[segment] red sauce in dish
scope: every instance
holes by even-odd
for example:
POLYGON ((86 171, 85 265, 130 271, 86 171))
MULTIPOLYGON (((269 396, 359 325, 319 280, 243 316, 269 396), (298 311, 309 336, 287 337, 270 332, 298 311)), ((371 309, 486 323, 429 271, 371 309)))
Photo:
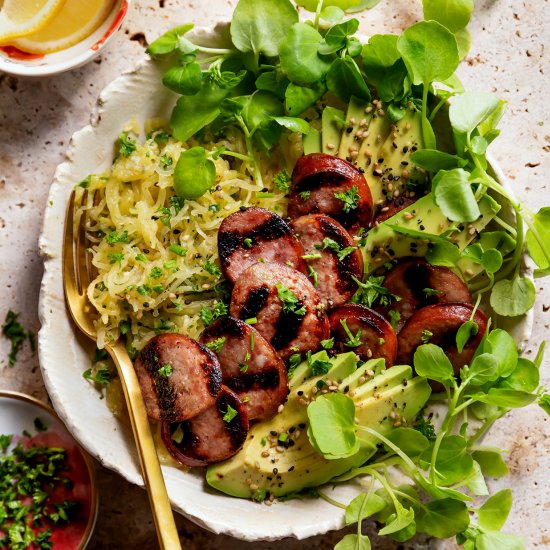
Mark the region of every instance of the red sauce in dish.
POLYGON ((44 58, 44 54, 39 54, 29 53, 19 49, 17 47, 10 45, 6 45, 4 46, 0 46, 0 51, 5 53, 9 58, 18 60, 23 61, 28 61, 40 59, 44 58))
POLYGON ((98 40, 90 49, 97 51, 106 41, 113 33, 117 31, 121 24, 126 14, 128 7, 128 2, 124 1, 121 6, 119 11, 115 19, 108 30, 106 32, 101 39, 98 40))

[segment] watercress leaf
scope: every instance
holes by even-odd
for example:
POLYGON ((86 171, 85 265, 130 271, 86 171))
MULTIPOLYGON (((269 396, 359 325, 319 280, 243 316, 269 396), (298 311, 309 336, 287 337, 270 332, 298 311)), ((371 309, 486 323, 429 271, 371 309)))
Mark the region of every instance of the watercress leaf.
POLYGON ((356 454, 359 449, 359 442, 355 433, 355 406, 353 400, 344 394, 335 393, 320 396, 308 406, 307 412, 310 423, 308 435, 314 439, 316 448, 328 459, 335 459, 348 457, 356 454))
POLYGON ((335 59, 329 69, 326 78, 326 82, 328 89, 334 93, 338 98, 347 103, 353 95, 368 102, 371 98, 370 92, 356 64, 351 57, 348 56, 335 59))
POLYGON ((503 489, 489 497, 486 501, 480 508, 478 512, 478 522, 480 527, 487 530, 493 530, 497 531, 501 529, 507 518, 511 509, 512 503, 512 491, 508 489, 503 489))
POLYGON ((471 337, 477 334, 479 329, 478 325, 474 320, 470 320, 463 323, 459 328, 456 335, 456 344, 458 352, 462 353, 464 347, 471 337))
POLYGON ((474 0, 422 0, 424 18, 427 20, 434 20, 439 22, 453 32, 465 28, 469 22, 474 6, 474 0))
POLYGON ((479 125, 491 115, 499 106, 499 99, 491 93, 485 92, 465 92, 453 98, 449 111, 449 116, 452 127, 456 132, 461 133, 469 134, 479 125))
MULTIPOLYGON (((381 0, 324 0, 323 5, 324 8, 332 6, 336 6, 342 10, 348 11, 368 9, 376 5, 381 0)), ((303 7, 309 11, 315 13, 319 4, 318 0, 296 0, 296 4, 303 7)))
POLYGON ((498 231, 486 232, 484 231, 479 237, 479 243, 483 250, 496 249, 504 256, 515 249, 516 242, 506 231, 498 231))
MULTIPOLYGON (((401 100, 410 93, 410 79, 409 81, 407 70, 403 61, 399 58, 393 66, 385 70, 384 74, 377 87, 378 94, 382 100, 388 102, 401 100)), ((407 109, 403 109, 403 113, 404 115, 407 109)), ((397 105, 390 105, 395 108, 397 105)))
POLYGON ((194 27, 194 24, 184 24, 170 30, 155 40, 147 47, 146 52, 153 57, 167 54, 172 52, 178 48, 178 39, 194 27))
POLYGON ((488 273, 495 273, 500 270, 503 262, 503 258, 502 253, 498 250, 493 248, 484 251, 481 258, 481 262, 483 266, 488 273))
POLYGON ((421 149, 411 154, 411 161, 417 165, 431 172, 437 172, 440 170, 449 170, 460 167, 463 159, 455 155, 432 149, 421 149))
MULTIPOLYGON (((460 501, 471 501, 473 498, 460 491, 432 484, 423 477, 416 477, 415 480, 425 493, 433 498, 438 499, 448 498, 460 501)), ((429 462, 431 455, 423 456, 427 467, 429 466, 429 462)))
POLYGON ((499 370, 498 374, 503 377, 506 377, 510 375, 516 367, 519 357, 515 341, 509 333, 501 329, 495 329, 489 333, 484 344, 486 350, 489 350, 498 360, 499 366, 499 370))
POLYGON ((355 37, 348 37, 346 45, 347 52, 350 57, 355 58, 361 54, 362 49, 363 45, 359 39, 355 37))
POLYGON ((511 280, 506 279, 498 281, 493 287, 490 297, 490 304, 495 313, 504 316, 509 316, 513 317, 523 315, 532 308, 535 302, 536 294, 534 283, 528 278, 517 277, 511 280))
POLYGON ((466 57, 470 50, 471 46, 471 36, 469 31, 465 27, 464 29, 460 29, 454 32, 454 35, 457 42, 459 57, 460 60, 462 60, 466 57))
POLYGON ((384 35, 373 35, 363 47, 362 52, 362 57, 363 65, 369 81, 377 87, 379 86, 387 71, 391 67, 399 60, 401 59, 401 55, 397 49, 398 35, 386 34, 384 35))
POLYGON ((436 141, 435 133, 431 124, 428 118, 423 114, 421 116, 421 123, 422 135, 423 141, 426 147, 430 149, 435 149, 437 144, 436 141))
POLYGON ((287 113, 294 116, 298 116, 315 103, 326 91, 326 87, 323 82, 319 82, 309 87, 300 86, 291 82, 286 89, 285 94, 285 103, 287 113))
POLYGON ((392 514, 388 519, 388 523, 378 533, 381 537, 404 529, 414 522, 414 511, 412 508, 408 509, 404 508, 398 501, 396 507, 396 514, 392 514))
POLYGON ((318 54, 319 45, 322 39, 321 35, 312 27, 304 23, 297 23, 291 27, 281 45, 280 50, 280 64, 282 69, 291 81, 299 85, 308 86, 320 81, 330 66, 330 60, 322 57, 318 54))
POLYGON ((309 123, 305 120, 301 118, 293 117, 288 117, 280 116, 271 118, 280 125, 286 128, 291 131, 303 134, 307 134, 310 129, 309 123))
POLYGON ((371 546, 370 539, 365 535, 355 533, 351 534, 345 535, 343 539, 341 540, 335 545, 334 550, 371 550, 371 546))
POLYGON ((476 394, 474 397, 479 401, 502 408, 521 408, 531 403, 536 400, 537 396, 533 394, 517 390, 505 388, 491 388, 486 395, 476 394))
POLYGON ((285 92, 289 82, 288 78, 279 70, 275 70, 273 71, 268 71, 261 74, 256 80, 255 85, 257 89, 271 92, 276 95, 279 99, 283 100, 285 97, 285 92))
POLYGON ((346 13, 339 7, 330 5, 323 8, 320 13, 320 18, 325 21, 328 21, 333 23, 337 23, 341 21, 344 17, 346 13))
POLYGON ((486 139, 481 136, 477 135, 472 138, 471 143, 471 151, 476 155, 482 156, 486 154, 488 143, 486 139))
POLYGON ((392 539, 399 542, 404 542, 409 540, 415 536, 417 531, 416 521, 413 521, 403 528, 388 535, 392 539))
POLYGON ((525 546, 521 537, 507 533, 491 531, 485 531, 476 538, 475 545, 476 550, 525 550, 525 546))
POLYGON ((289 27, 298 22, 298 13, 290 0, 239 0, 234 10, 230 30, 232 41, 236 48, 243 52, 253 52, 256 57, 261 53, 271 57, 278 56, 281 42, 287 34, 289 27))
POLYGON ((454 267, 460 258, 461 256, 460 250, 452 243, 448 241, 441 241, 433 244, 428 250, 426 257, 427 261, 433 265, 450 267, 454 267))
MULTIPOLYGON (((541 270, 547 270, 550 266, 550 207, 542 207, 535 215, 529 230, 527 232, 525 241, 527 250, 533 260, 541 270), (540 239, 536 239, 534 231, 540 239)), ((535 275, 543 274, 536 270, 535 275)))
POLYGON ((283 107, 279 99, 273 94, 269 92, 258 90, 246 99, 243 106, 242 115, 249 132, 252 134, 255 130, 263 124, 270 121, 274 117, 283 115, 283 107))
POLYGON ((220 113, 220 105, 223 100, 228 94, 230 90, 224 90, 207 82, 203 82, 201 90, 196 94, 192 96, 183 96, 179 98, 172 112, 170 123, 174 137, 181 141, 185 141, 215 119, 220 113))
POLYGON ((435 537, 442 538, 449 538, 463 531, 468 527, 470 520, 466 504, 457 500, 446 498, 444 499, 434 500, 423 506, 417 516, 416 522, 418 531, 423 532, 435 537))
POLYGON ((495 355, 488 353, 483 353, 474 357, 468 372, 468 379, 470 384, 477 386, 481 386, 487 382, 496 380, 499 376, 499 360, 495 355))
POLYGON ((225 89, 230 89, 235 87, 239 85, 243 80, 247 73, 247 71, 243 69, 237 72, 229 71, 218 71, 219 67, 216 69, 212 69, 207 71, 206 75, 210 82, 220 88, 225 89))
POLYGON ((479 218, 481 214, 473 191, 469 179, 469 173, 460 168, 450 170, 442 170, 437 173, 432 182, 432 187, 436 204, 438 205, 446 216, 453 221, 464 222, 472 222, 479 218))
POLYGON ((467 480, 465 485, 471 493, 477 496, 485 496, 489 494, 487 486, 483 473, 479 464, 474 460, 474 463, 471 475, 467 480))
POLYGON ((390 441, 400 448, 404 453, 411 457, 418 456, 429 447, 430 443, 428 439, 417 430, 410 428, 399 427, 393 430, 387 437, 390 441))
POLYGON ((356 33, 359 25, 359 21, 353 18, 342 22, 329 28, 324 37, 320 42, 318 52, 322 55, 328 55, 336 52, 346 46, 347 42, 347 37, 356 33))
POLYGON ((185 95, 194 95, 201 89, 202 83, 202 71, 199 65, 193 62, 183 66, 179 65, 171 67, 164 75, 162 81, 166 87, 177 93, 185 95))
POLYGON ((397 48, 403 58, 413 84, 418 85, 423 84, 427 86, 432 82, 445 80, 455 72, 459 62, 457 42, 453 34, 441 24, 435 21, 421 21, 406 29, 398 39, 397 48))
POLYGON ((365 493, 361 493, 350 502, 346 508, 345 519, 347 525, 354 524, 383 510, 387 506, 387 502, 375 493, 369 495, 365 493))
POLYGON ((478 464, 479 464, 482 471, 487 477, 498 478, 508 475, 509 470, 500 452, 487 450, 473 451, 473 457, 478 464))
POLYGON ((174 179, 174 188, 178 196, 183 199, 195 199, 201 196, 215 184, 216 178, 216 171, 214 163, 207 156, 204 147, 194 147, 181 153, 176 164, 173 175, 174 179))
POLYGON ((538 404, 549 416, 550 414, 550 394, 544 394, 538 398, 538 404))
POLYGON ((431 344, 423 344, 418 347, 414 354, 414 367, 417 374, 424 377, 444 383, 449 382, 453 377, 453 368, 449 359, 441 347, 431 344))
POLYGON ((471 474, 473 466, 473 458, 468 452, 466 440, 463 437, 455 435, 451 435, 443 437, 437 456, 435 465, 437 472, 437 478, 440 485, 451 485, 463 481, 471 474))

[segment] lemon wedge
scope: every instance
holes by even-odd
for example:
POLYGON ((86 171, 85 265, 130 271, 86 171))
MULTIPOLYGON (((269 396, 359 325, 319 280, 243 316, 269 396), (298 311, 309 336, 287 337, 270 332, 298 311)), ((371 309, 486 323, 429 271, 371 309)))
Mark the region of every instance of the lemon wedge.
POLYGON ((60 10, 48 24, 35 32, 10 41, 11 44, 24 51, 32 53, 51 53, 74 45, 94 32, 104 20, 112 8, 114 0, 65 0, 60 10))
POLYGON ((4 0, 3 4, 0 0, 0 43, 4 43, 9 40, 40 30, 54 17, 63 5, 64 0, 4 0))

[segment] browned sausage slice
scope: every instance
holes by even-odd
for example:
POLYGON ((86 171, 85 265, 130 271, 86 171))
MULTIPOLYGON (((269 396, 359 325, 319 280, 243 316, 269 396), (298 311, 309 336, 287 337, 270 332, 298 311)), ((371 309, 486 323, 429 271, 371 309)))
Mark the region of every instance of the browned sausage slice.
POLYGON ((363 360, 374 358, 384 358, 387 368, 395 364, 397 349, 397 337, 391 325, 379 314, 373 310, 358 304, 347 304, 333 309, 329 314, 331 333, 335 338, 335 350, 339 352, 354 351, 363 360))
POLYGON ((224 276, 233 284, 243 271, 261 259, 265 261, 281 263, 288 265, 305 273, 305 265, 302 257, 304 253, 302 245, 293 236, 291 230, 287 223, 275 213, 265 209, 256 207, 245 208, 228 216, 221 224, 218 235, 218 248, 221 266, 224 276))
POLYGON ((407 258, 398 263, 385 277, 383 285, 391 294, 399 297, 400 301, 394 301, 387 307, 378 309, 385 317, 389 319, 389 310, 396 310, 400 315, 397 327, 399 332, 409 317, 419 308, 438 303, 455 302, 472 303, 472 297, 466 285, 459 276, 446 267, 434 266, 419 258, 407 258))
MULTIPOLYGON (((397 361, 404 364, 413 365, 414 353, 417 347, 425 343, 431 343, 442 347, 452 364, 456 375, 458 375, 461 368, 470 363, 476 350, 479 345, 487 327, 487 317, 480 309, 476 310, 473 320, 478 326, 478 333, 470 338, 460 354, 456 346, 456 334, 461 325, 470 319, 474 309, 471 304, 454 302, 449 302, 427 306, 416 311, 409 319, 398 335, 398 348, 397 361)), ((436 382, 430 382, 435 392, 443 389, 442 385, 436 382)))
POLYGON ((218 357, 222 370, 223 383, 235 392, 243 401, 248 411, 249 420, 258 419, 262 420, 274 416, 277 412, 278 408, 285 400, 288 392, 286 367, 283 361, 271 345, 264 339, 260 333, 251 326, 242 321, 232 317, 223 317, 208 327, 201 336, 201 340, 205 345, 213 347, 218 357))
POLYGON ((242 320, 256 318, 254 326, 285 360, 294 353, 304 353, 308 351, 314 351, 320 347, 320 342, 328 337, 329 331, 328 319, 316 290, 305 275, 283 264, 267 263, 257 263, 241 274, 232 291, 230 310, 231 315, 242 320))
POLYGON ((363 264, 362 255, 351 236, 337 221, 330 217, 322 214, 313 214, 296 218, 291 224, 292 229, 298 236, 305 250, 305 257, 309 272, 323 304, 328 308, 346 303, 356 291, 358 286, 353 278, 361 279, 363 272, 363 264))
POLYGON ((152 338, 141 351, 134 365, 148 414, 152 419, 173 422, 185 420, 193 417, 214 405, 221 386, 221 368, 215 354, 202 344, 182 335, 167 333, 152 338))
POLYGON ((220 393, 214 405, 188 421, 174 423, 164 422, 162 428, 162 438, 169 452, 178 462, 192 467, 203 466, 207 464, 224 460, 232 456, 238 452, 247 437, 249 426, 247 411, 245 406, 235 393, 225 386, 222 386, 220 393))
POLYGON ((288 215, 293 218, 312 213, 321 213, 329 215, 338 220, 352 235, 356 235, 361 227, 368 228, 372 218, 373 205, 371 192, 363 174, 349 162, 334 156, 320 153, 313 153, 299 158, 292 173, 293 186, 288 205, 288 215), (351 193, 356 196, 356 200, 346 208, 346 203, 334 194, 351 193))

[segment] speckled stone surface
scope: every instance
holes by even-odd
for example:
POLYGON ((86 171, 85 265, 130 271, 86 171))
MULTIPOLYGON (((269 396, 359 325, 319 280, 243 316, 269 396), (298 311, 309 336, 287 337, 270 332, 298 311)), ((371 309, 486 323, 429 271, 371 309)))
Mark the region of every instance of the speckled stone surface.
MULTIPOLYGON (((121 30, 101 56, 85 67, 59 76, 37 80, 15 78, 0 73, 0 320, 4 318, 9 309, 19 312, 22 323, 31 330, 38 331, 37 304, 42 268, 37 245, 48 190, 56 165, 61 161, 72 133, 86 124, 100 90, 120 73, 131 68, 142 55, 146 43, 176 24, 192 21, 202 26, 229 19, 235 0, 158 0, 135 0, 121 30)), ((548 101, 550 62, 545 46, 550 33, 550 1, 478 0, 470 29, 473 38, 471 54, 458 72, 468 89, 493 91, 509 102, 509 108, 501 123, 502 135, 490 150, 514 185, 517 196, 533 209, 550 202, 547 178, 550 171, 550 123, 548 101)), ((550 548, 550 422, 537 407, 512 413, 498 424, 486 441, 509 449, 510 478, 492 485, 496 489, 509 483, 514 491, 514 506, 505 530, 523 535, 528 549, 550 548)), ((157 544, 145 492, 129 484, 118 476, 98 466, 97 470, 100 495, 100 512, 96 528, 89 549, 156 548, 157 544)), ((343 533, 334 533, 303 541, 285 541, 266 543, 245 543, 206 532, 182 517, 177 519, 183 547, 197 549, 222 549, 331 548, 343 533)), ((16 367, 8 368, 9 342, 0 337, 0 388, 25 392, 47 400, 36 355, 26 348, 20 353, 16 367)), ((397 32, 420 17, 420 3, 407 0, 383 0, 375 10, 360 16, 362 33, 397 32)), ((534 331, 531 340, 533 348, 549 335, 550 313, 550 284, 539 280, 534 331)), ((455 548, 454 542, 434 543, 420 541, 400 544, 380 541, 373 538, 373 549, 455 548)), ((543 382, 550 384, 550 359, 549 355, 543 363, 543 382)))

